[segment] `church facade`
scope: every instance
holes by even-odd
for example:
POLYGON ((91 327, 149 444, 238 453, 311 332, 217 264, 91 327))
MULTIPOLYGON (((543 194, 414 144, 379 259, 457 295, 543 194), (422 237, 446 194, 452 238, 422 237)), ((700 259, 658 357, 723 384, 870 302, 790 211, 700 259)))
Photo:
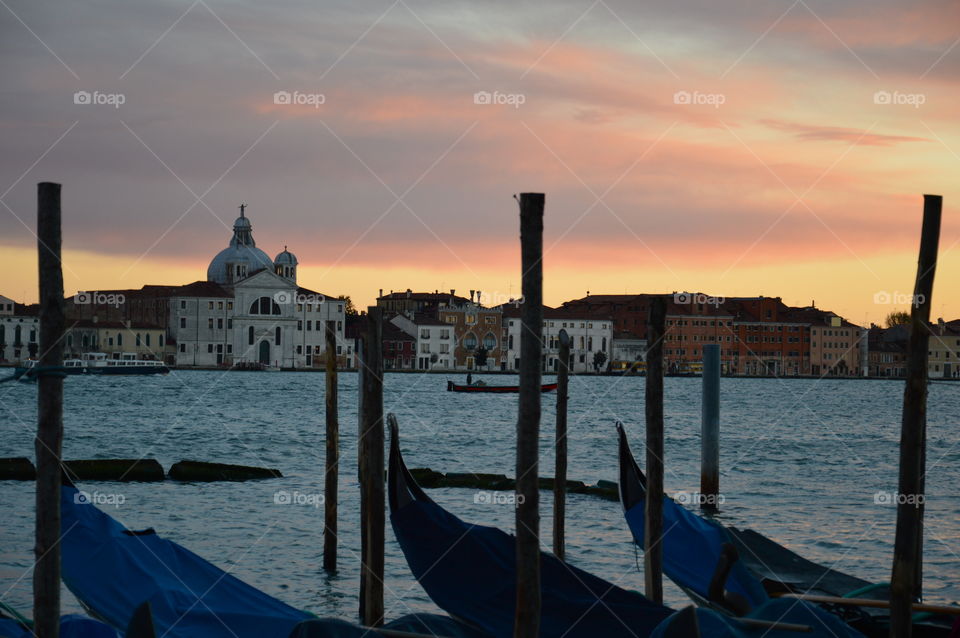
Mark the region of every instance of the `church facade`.
POLYGON ((78 328, 107 322, 120 325, 118 342, 84 342, 85 351, 101 351, 116 359, 129 349, 122 343, 144 345, 139 333, 151 327, 163 329, 164 339, 154 339, 154 347, 137 353, 142 357, 159 359, 177 367, 228 367, 238 365, 264 365, 287 369, 321 367, 326 364, 325 327, 330 321, 335 328, 338 360, 342 367, 353 358, 353 342, 344 340, 345 299, 325 295, 297 285, 297 257, 285 248, 273 260, 255 244, 250 221, 241 205, 241 214, 235 221, 229 245, 215 256, 209 264, 206 280, 180 286, 147 285, 138 290, 99 291, 85 294, 83 303, 68 303, 68 315, 78 328), (106 298, 110 303, 97 303, 106 298))

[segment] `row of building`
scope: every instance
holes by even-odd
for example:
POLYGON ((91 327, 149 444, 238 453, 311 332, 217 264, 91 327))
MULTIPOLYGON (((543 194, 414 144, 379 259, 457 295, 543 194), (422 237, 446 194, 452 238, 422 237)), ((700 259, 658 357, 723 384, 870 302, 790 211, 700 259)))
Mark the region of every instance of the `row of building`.
MULTIPOLYGON (((674 293, 667 295, 592 295, 566 302, 557 308, 544 307, 542 364, 545 371, 557 370, 560 331, 565 330, 571 339, 571 370, 578 372, 644 372, 650 300, 659 296, 666 301, 666 322, 663 349, 665 370, 670 374, 700 374, 704 344, 720 345, 722 372, 729 375, 768 376, 905 376, 906 327, 864 329, 833 313, 814 307, 789 307, 778 297, 719 298, 697 293, 674 293)), ((518 369, 521 303, 511 302, 495 308, 482 308, 474 298, 480 294, 471 290, 469 299, 457 296, 456 291, 421 293, 409 291, 380 294, 376 303, 385 311, 390 323, 384 334, 386 364, 390 369, 455 370, 491 369, 510 372, 518 369)), ((939 379, 960 377, 960 321, 940 322, 930 326, 929 374, 939 379)))
MULTIPOLYGON (((338 364, 348 369, 357 365, 356 345, 362 324, 360 315, 348 311, 349 299, 331 296, 297 285, 298 258, 286 248, 272 259, 256 245, 243 204, 228 246, 212 257, 205 280, 185 285, 146 285, 138 289, 86 291, 67 299, 68 329, 64 343, 68 358, 99 351, 112 358, 133 357, 162 360, 175 367, 269 366, 286 369, 322 367, 326 360, 326 325, 334 330, 338 364)), ((543 311, 543 370, 557 370, 561 330, 570 335, 571 369, 574 373, 644 372, 648 316, 652 299, 662 297, 667 307, 663 349, 666 372, 673 374, 699 374, 705 344, 720 345, 722 371, 729 375, 768 376, 903 376, 905 372, 906 330, 902 327, 865 329, 814 305, 790 308, 778 297, 713 297, 700 293, 589 295, 543 311)), ((384 312, 383 349, 386 369, 432 371, 514 371, 519 369, 522 302, 514 301, 488 308, 480 291, 470 291, 467 298, 455 292, 380 291, 376 303, 384 312)), ((36 355, 38 324, 36 306, 24 306, 0 295, 0 363, 15 363, 36 355)), ((932 378, 960 378, 960 320, 945 322, 930 325, 929 373, 932 378)))

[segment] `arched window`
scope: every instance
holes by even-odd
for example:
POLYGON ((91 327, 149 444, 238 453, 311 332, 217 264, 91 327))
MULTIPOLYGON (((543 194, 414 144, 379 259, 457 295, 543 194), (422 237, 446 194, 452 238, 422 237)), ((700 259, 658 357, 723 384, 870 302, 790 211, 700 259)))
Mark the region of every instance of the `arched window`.
POLYGON ((85 334, 84 334, 82 338, 82 347, 87 348, 89 344, 89 336, 85 334))
POLYGON ((137 347, 141 346, 141 333, 136 333, 136 345, 137 347))
POLYGON ((118 347, 123 345, 123 340, 122 333, 117 332, 117 343, 118 347))
POLYGON ((21 330, 21 325, 16 325, 14 333, 14 345, 19 347, 21 344, 21 339, 22 335, 21 330))
POLYGON ((158 344, 161 349, 164 345, 164 336, 165 335, 162 334, 158 335, 158 344))
POLYGON ((276 327, 275 332, 275 345, 281 345, 281 329, 280 327, 276 327))
POLYGON ((0 347, 1 347, 6 345, 5 336, 5 327, 6 326, 0 325, 0 347))
POLYGON ((476 349, 477 345, 477 338, 472 332, 465 335, 463 343, 468 350, 472 350, 476 349))
POLYGON ((145 343, 147 347, 151 347, 151 337, 150 333, 146 333, 145 338, 145 343))
POLYGON ((274 315, 280 315, 281 311, 279 305, 274 302, 274 300, 269 297, 264 296, 256 300, 251 304, 249 314, 274 315))
POLYGON ((72 347, 73 343, 73 339, 72 335, 68 335, 66 341, 67 341, 67 345, 68 347, 72 347))
POLYGON ((37 335, 36 329, 31 329, 29 334, 29 338, 30 342, 36 342, 37 338, 36 337, 36 333, 37 335))
POLYGON ((253 325, 248 328, 248 345, 253 345, 255 337, 254 329, 253 325))
POLYGON ((492 333, 488 332, 484 337, 483 342, 484 347, 488 350, 496 349, 497 342, 495 337, 492 333))

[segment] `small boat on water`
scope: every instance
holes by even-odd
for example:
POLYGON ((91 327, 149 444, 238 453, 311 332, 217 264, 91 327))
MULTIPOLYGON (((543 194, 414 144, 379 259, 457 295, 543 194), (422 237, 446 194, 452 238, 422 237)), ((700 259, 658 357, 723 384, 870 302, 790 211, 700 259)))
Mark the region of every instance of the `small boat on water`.
MULTIPOLYGON (((95 374, 100 375, 138 375, 167 374, 170 370, 168 366, 161 361, 138 359, 131 353, 125 353, 118 359, 111 359, 104 353, 84 353, 80 359, 64 359, 62 373, 69 375, 95 374)), ((37 360, 27 360, 24 365, 15 367, 14 376, 22 381, 36 380, 35 370, 39 363, 37 360)))
MULTIPOLYGON (((482 382, 464 385, 460 385, 448 380, 447 390, 453 392, 496 393, 519 393, 519 386, 515 385, 487 385, 482 382)), ((557 383, 543 384, 541 387, 541 392, 549 392, 557 389, 557 383)))

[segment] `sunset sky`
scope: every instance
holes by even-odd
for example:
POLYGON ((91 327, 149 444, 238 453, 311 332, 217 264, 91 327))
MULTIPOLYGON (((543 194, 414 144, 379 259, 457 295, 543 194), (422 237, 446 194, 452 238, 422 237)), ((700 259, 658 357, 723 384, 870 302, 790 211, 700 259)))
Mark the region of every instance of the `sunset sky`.
POLYGON ((960 318, 957 278, 960 273, 960 3, 891 1, 659 2, 614 1, 496 2, 351 1, 347 2, 182 0, 145 3, 114 0, 60 3, 3 0, 0 12, 2 139, 0 158, 0 293, 28 303, 37 299, 35 227, 37 181, 62 182, 66 292, 204 280, 208 261, 227 244, 240 202, 247 203, 257 245, 273 256, 286 246, 300 258, 300 284, 330 294, 350 294, 359 307, 373 302, 378 290, 483 290, 495 299, 519 294, 518 208, 513 193, 545 191, 545 301, 552 305, 590 293, 701 291, 722 296, 771 295, 797 306, 815 302, 858 323, 879 322, 912 290, 924 192, 944 195, 944 223, 932 315, 960 318), (275 103, 276 92, 288 92, 297 104, 275 103))

